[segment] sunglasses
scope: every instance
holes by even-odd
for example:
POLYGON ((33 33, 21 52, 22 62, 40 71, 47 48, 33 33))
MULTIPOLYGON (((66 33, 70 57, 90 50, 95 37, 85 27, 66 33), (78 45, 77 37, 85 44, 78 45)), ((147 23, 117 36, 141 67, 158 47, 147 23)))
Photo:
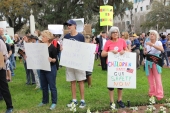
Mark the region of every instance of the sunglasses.
POLYGON ((67 24, 67 26, 72 26, 72 24, 67 24))

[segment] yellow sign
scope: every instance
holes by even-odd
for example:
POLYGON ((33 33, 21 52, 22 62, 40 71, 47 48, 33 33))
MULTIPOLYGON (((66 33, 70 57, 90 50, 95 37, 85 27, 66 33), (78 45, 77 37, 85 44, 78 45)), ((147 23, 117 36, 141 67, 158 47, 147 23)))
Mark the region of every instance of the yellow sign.
POLYGON ((113 6, 105 5, 107 6, 100 6, 100 26, 108 26, 106 25, 110 26, 113 26, 113 6))

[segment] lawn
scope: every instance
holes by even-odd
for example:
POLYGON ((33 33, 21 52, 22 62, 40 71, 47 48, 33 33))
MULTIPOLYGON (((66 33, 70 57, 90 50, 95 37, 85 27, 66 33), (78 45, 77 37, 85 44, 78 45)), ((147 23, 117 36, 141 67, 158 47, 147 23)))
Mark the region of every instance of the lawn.
MULTIPOLYGON (((22 63, 20 63, 17 59, 17 68, 15 71, 15 75, 12 79, 12 82, 9 83, 9 85, 12 97, 14 109, 14 113, 69 113, 69 108, 66 107, 66 104, 71 101, 71 96, 70 83, 66 81, 65 73, 65 69, 64 67, 59 70, 57 74, 57 82, 56 84, 58 92, 58 101, 56 109, 52 111, 49 110, 51 103, 43 107, 37 107, 37 105, 41 102, 42 94, 41 90, 35 90, 35 85, 26 85, 26 77, 24 68, 22 63)), ((87 109, 87 107, 90 107, 91 111, 100 111, 109 110, 109 97, 107 87, 106 85, 107 75, 106 71, 102 71, 100 66, 99 68, 99 65, 98 67, 99 61, 95 61, 94 70, 92 76, 92 87, 90 88, 89 89, 86 82, 85 87, 85 99, 87 106, 86 108, 82 109, 81 109, 77 107, 77 113, 85 113, 87 109)), ((130 100, 130 105, 133 106, 137 106, 144 105, 148 104, 148 82, 142 67, 141 65, 141 69, 137 71, 137 89, 124 89, 123 92, 123 100, 127 105, 127 101, 130 100)), ((162 75, 162 79, 164 91, 164 99, 156 103, 164 103, 166 98, 170 98, 170 92, 169 75, 170 69, 164 67, 162 75)), ((4 101, 0 101, 0 113, 4 113, 6 107, 4 101)), ((77 86, 77 99, 80 100, 79 90, 78 89, 78 84, 77 86)), ((117 99, 117 91, 115 91, 115 102, 117 99)))

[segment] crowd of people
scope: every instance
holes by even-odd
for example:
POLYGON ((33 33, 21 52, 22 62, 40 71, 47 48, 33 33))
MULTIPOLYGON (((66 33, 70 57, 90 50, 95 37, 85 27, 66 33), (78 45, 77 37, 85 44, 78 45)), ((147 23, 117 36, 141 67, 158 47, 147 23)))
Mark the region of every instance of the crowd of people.
MULTIPOLYGON (((76 41, 88 43, 92 43, 96 44, 95 59, 100 61, 99 67, 100 65, 102 70, 107 71, 107 60, 108 52, 112 52, 114 54, 120 53, 122 55, 126 52, 132 52, 136 53, 136 69, 139 69, 142 64, 144 65, 144 69, 148 78, 149 88, 148 96, 155 96, 160 101, 163 97, 163 90, 161 78, 161 66, 160 66, 153 62, 148 61, 145 57, 148 53, 153 55, 162 57, 162 65, 165 65, 164 60, 165 58, 167 67, 170 67, 169 63, 170 57, 170 33, 166 36, 162 34, 158 34, 158 32, 154 30, 150 30, 147 34, 143 33, 138 37, 135 33, 131 34, 127 32, 120 32, 118 27, 112 26, 108 32, 103 31, 97 36, 90 37, 89 35, 85 36, 82 34, 77 32, 76 28, 77 24, 74 20, 68 20, 64 25, 68 27, 69 33, 62 37, 56 34, 52 34, 49 30, 45 30, 41 32, 37 30, 32 34, 28 34, 22 38, 16 33, 13 38, 5 34, 3 28, 0 28, 0 50, 3 54, 5 63, 4 67, 0 67, 0 74, 3 74, 0 78, 0 100, 4 99, 6 103, 7 107, 6 113, 12 113, 13 109, 11 97, 7 82, 10 82, 15 74, 14 75, 14 71, 17 67, 15 61, 17 57, 24 65, 26 77, 26 85, 31 85, 36 84, 35 89, 42 89, 42 100, 38 106, 40 107, 46 105, 49 101, 49 90, 51 93, 51 99, 52 103, 50 107, 51 110, 55 109, 57 104, 57 90, 56 83, 57 71, 62 66, 59 66, 60 56, 63 49, 62 44, 62 39, 68 39, 76 41), (48 45, 49 58, 48 58, 51 67, 51 71, 47 71, 38 69, 27 69, 27 57, 24 46, 24 43, 44 43, 48 45), (15 47, 18 47, 23 53, 15 57, 15 47)), ((91 76, 93 72, 84 71, 68 67, 66 67, 66 81, 71 82, 72 101, 66 105, 70 108, 72 104, 78 105, 78 102, 80 108, 84 108, 86 105, 84 91, 84 83, 87 79, 89 89, 92 85, 91 76), (79 83, 80 96, 81 97, 80 104, 76 97, 76 83, 79 83)), ((117 103, 119 107, 124 108, 125 106, 122 99, 122 88, 118 88, 118 96, 117 103)), ((114 102, 114 88, 108 87, 110 100, 110 107, 114 102)))

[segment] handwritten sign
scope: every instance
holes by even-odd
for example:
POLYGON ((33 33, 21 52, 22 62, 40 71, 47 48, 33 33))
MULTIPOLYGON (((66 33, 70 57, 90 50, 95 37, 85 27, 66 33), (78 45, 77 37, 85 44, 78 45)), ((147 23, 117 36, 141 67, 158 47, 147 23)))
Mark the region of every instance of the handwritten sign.
POLYGON ((26 57, 27 64, 27 68, 30 69, 39 69, 49 71, 51 71, 50 63, 48 59, 49 57, 48 47, 47 44, 43 43, 26 43, 24 44, 25 46, 25 50, 27 58, 26 57))
POLYGON ((105 5, 107 6, 100 6, 100 26, 105 26, 110 25, 108 26, 113 26, 113 6, 105 5))
POLYGON ((122 55, 121 56, 118 52, 118 54, 114 54, 110 52, 108 54, 108 65, 107 82, 107 87, 112 88, 136 88, 136 53, 133 53, 127 52, 122 55))
POLYGON ((0 68, 4 67, 4 57, 1 51, 0 53, 0 68))
POLYGON ((63 42, 63 49, 61 54, 60 65, 81 70, 88 71, 92 72, 94 63, 95 52, 96 46, 95 44, 86 43, 82 42, 74 41, 66 39, 64 39, 63 42))
POLYGON ((147 53, 146 58, 147 60, 155 63, 156 64, 157 64, 162 67, 163 66, 162 59, 161 58, 154 55, 148 54, 147 53))
POLYGON ((15 45, 14 43, 15 49, 14 57, 15 56, 19 56, 18 53, 19 48, 16 43, 15 45))
POLYGON ((63 28, 64 30, 63 25, 59 25, 51 24, 49 25, 48 26, 48 30, 53 34, 63 34, 63 28))

